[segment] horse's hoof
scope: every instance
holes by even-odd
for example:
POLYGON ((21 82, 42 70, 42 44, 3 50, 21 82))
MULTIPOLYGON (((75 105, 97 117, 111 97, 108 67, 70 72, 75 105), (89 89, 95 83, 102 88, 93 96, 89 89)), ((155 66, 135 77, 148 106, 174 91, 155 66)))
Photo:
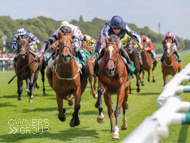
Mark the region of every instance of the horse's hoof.
POLYGON ((98 98, 98 94, 97 93, 94 97, 96 100, 98 98))
POLYGON ((112 136, 112 139, 116 139, 119 140, 119 135, 115 134, 112 136))
POLYGON ((64 122, 66 120, 66 116, 64 114, 64 117, 59 117, 59 116, 57 117, 61 120, 60 121, 64 122))
POLYGON ((22 96, 18 96, 18 100, 22 100, 22 96))
POLYGON ((43 96, 47 95, 45 94, 47 93, 43 92, 43 96))
POLYGON ((73 105, 73 101, 71 100, 69 100, 68 105, 71 106, 73 105))
POLYGON ((27 88, 24 90, 27 92, 29 92, 29 89, 27 88))
POLYGON ((116 130, 111 130, 110 132, 112 135, 115 131, 116 130))
POLYGON ((66 108, 63 108, 63 114, 65 114, 66 110, 66 108))
POLYGON ((121 129, 122 130, 127 130, 128 128, 127 124, 126 126, 123 126, 122 124, 121 129))
POLYGON ((138 87, 137 92, 140 92, 140 88, 139 89, 138 87))
POLYGON ((33 103, 33 100, 31 99, 30 98, 29 103, 33 103))
POLYGON ((39 85, 36 85, 36 88, 39 89, 39 85))
POLYGON ((153 82, 156 82, 156 80, 153 80, 153 82))
POLYGON ((104 123, 105 119, 105 118, 100 119, 100 118, 97 117, 97 122, 100 123, 104 123))
POLYGON ((79 119, 74 122, 75 126, 81 125, 80 124, 80 120, 79 119))

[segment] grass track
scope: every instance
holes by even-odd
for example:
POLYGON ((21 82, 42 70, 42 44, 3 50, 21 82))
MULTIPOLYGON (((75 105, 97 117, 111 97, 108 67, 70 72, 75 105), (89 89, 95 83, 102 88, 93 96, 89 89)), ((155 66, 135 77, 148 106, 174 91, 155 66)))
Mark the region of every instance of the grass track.
MULTIPOLYGON (((156 104, 156 100, 159 95, 163 89, 163 82, 161 70, 161 63, 159 62, 156 68, 155 74, 156 76, 156 83, 147 83, 147 72, 145 78, 145 86, 139 88, 141 89, 140 93, 136 93, 136 80, 134 77, 132 80, 132 94, 129 95, 129 101, 128 99, 129 108, 126 113, 127 118, 128 130, 124 131, 120 129, 120 140, 111 140, 112 134, 110 134, 110 123, 109 118, 107 114, 107 108, 103 101, 104 113, 106 121, 102 124, 97 123, 96 119, 98 114, 98 110, 94 107, 96 100, 90 94, 90 87, 88 84, 88 91, 85 91, 82 96, 81 103, 81 108, 79 112, 79 116, 81 124, 78 127, 72 128, 68 125, 72 117, 73 110, 74 106, 69 106, 65 100, 64 102, 64 108, 67 108, 66 115, 66 121, 64 122, 59 121, 58 116, 57 118, 58 113, 56 100, 55 96, 55 92, 49 86, 46 77, 46 96, 42 96, 42 88, 38 89, 35 89, 34 94, 34 103, 29 104, 26 92, 23 92, 22 97, 23 97, 22 101, 17 101, 17 92, 16 79, 9 85, 7 84, 10 79, 14 76, 14 72, 10 72, 0 73, 0 142, 16 142, 27 143, 25 142, 34 143, 43 143, 76 142, 85 143, 87 142, 92 143, 96 142, 100 143, 111 142, 119 142, 123 139, 135 129, 145 118, 150 115, 157 110, 156 104), (13 127, 20 129, 14 134, 9 134, 13 127), (17 122, 19 119, 23 121, 23 119, 26 121, 22 124, 17 122), (33 118, 33 125, 30 123, 33 118), (38 124, 41 121, 47 121, 45 122, 38 124)), ((189 143, 190 141, 190 130, 188 125, 182 125, 177 126, 170 126, 170 134, 168 138, 160 141, 166 143, 172 143, 176 142, 189 143)), ((189 61, 190 53, 181 53, 183 63, 183 67, 186 66, 189 61)), ((185 101, 190 101, 190 93, 186 93, 179 96, 185 101)), ((116 108, 116 96, 113 96, 114 106, 116 108)), ((38 84, 42 87, 42 83, 39 76, 38 84)), ((121 126, 121 122, 122 116, 120 118, 119 126, 121 126)), ((169 79, 173 78, 170 75, 169 79)), ((184 84, 188 84, 186 81, 184 84)))

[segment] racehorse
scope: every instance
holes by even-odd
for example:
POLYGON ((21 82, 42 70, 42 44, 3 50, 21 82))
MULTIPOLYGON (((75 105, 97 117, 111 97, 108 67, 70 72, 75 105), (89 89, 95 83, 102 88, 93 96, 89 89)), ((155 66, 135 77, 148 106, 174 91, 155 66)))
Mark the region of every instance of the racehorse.
POLYGON ((74 32, 75 31, 68 33, 59 31, 59 52, 58 59, 56 58, 57 56, 57 52, 55 52, 55 62, 53 72, 48 66, 46 73, 48 80, 48 81, 50 85, 56 93, 56 96, 58 107, 59 112, 58 117, 62 122, 66 120, 65 112, 66 110, 63 106, 63 99, 67 98, 72 93, 75 97, 75 103, 73 117, 70 122, 70 126, 73 127, 78 126, 80 123, 79 116, 78 118, 78 113, 80 108, 80 104, 81 96, 84 91, 87 84, 88 70, 87 66, 82 72, 84 73, 80 76, 79 66, 78 68, 77 62, 74 56, 73 55, 72 45, 73 41, 72 36, 74 32))
POLYGON ((173 76, 178 72, 176 71, 180 72, 182 68, 182 62, 179 63, 175 57, 172 49, 172 41, 170 38, 166 39, 165 50, 165 52, 164 50, 165 54, 164 60, 162 64, 162 71, 163 75, 164 85, 165 86, 168 81, 168 75, 171 75, 173 76))
POLYGON ((103 113, 102 98, 104 95, 104 100, 108 108, 108 114, 110 119, 111 125, 111 133, 113 133, 112 139, 119 139, 119 128, 118 126, 120 114, 120 109, 122 105, 123 111, 123 120, 122 129, 126 130, 127 128, 125 113, 125 110, 128 108, 127 101, 129 93, 128 89, 130 82, 129 80, 127 83, 128 77, 128 73, 125 65, 121 57, 121 54, 119 49, 117 45, 118 45, 120 38, 114 37, 115 35, 112 36, 110 36, 109 41, 106 37, 105 40, 106 42, 105 53, 100 62, 99 67, 99 72, 98 93, 98 98, 96 103, 95 106, 99 110, 99 114, 97 118, 98 123, 102 123, 105 121, 103 113), (117 103, 115 113, 116 122, 115 129, 115 131, 113 127, 113 116, 112 99, 112 95, 110 94, 112 94, 116 93, 117 95, 117 103))
POLYGON ((133 61, 135 69, 134 73, 136 76, 136 80, 137 92, 140 92, 139 83, 139 79, 141 82, 141 78, 140 75, 142 68, 141 70, 140 62, 139 57, 138 59, 136 52, 135 54, 135 50, 134 46, 135 44, 132 38, 129 38, 128 41, 127 45, 123 48, 127 51, 127 52, 131 60, 133 61))
MULTIPOLYGON (((140 51, 142 58, 143 63, 142 70, 142 74, 143 74, 141 83, 142 83, 143 86, 144 84, 144 74, 145 74, 144 70, 148 72, 148 81, 151 82, 150 76, 151 72, 151 68, 152 70, 152 74, 153 78, 152 80, 153 82, 157 81, 155 79, 155 75, 154 70, 157 65, 157 56, 154 61, 152 59, 150 55, 146 50, 144 44, 142 49, 140 49, 140 51), (152 66, 153 64, 153 68, 152 66)), ((154 51, 153 51, 154 53, 156 52, 154 51)))
POLYGON ((93 85, 92 81, 93 83, 93 76, 95 63, 95 59, 90 48, 88 48, 88 46, 87 42, 82 42, 82 44, 81 45, 84 51, 89 53, 91 57, 90 58, 88 62, 89 72, 89 80, 91 87, 91 92, 94 98, 97 98, 98 95, 96 93, 94 88, 95 84, 96 84, 97 77, 94 77, 94 86, 93 85))
MULTIPOLYGON (((17 89, 18 96, 18 100, 22 100, 22 96, 21 95, 23 91, 23 89, 21 88, 23 84, 23 80, 25 80, 27 84, 28 93, 29 103, 32 103, 33 101, 33 92, 36 86, 36 82, 38 77, 38 74, 42 67, 42 57, 39 62, 34 62, 27 67, 22 70, 22 72, 17 75, 17 83, 18 91, 17 89)), ((29 63, 35 60, 35 59, 34 55, 30 52, 30 46, 28 42, 28 38, 26 39, 21 39, 21 36, 19 36, 18 46, 17 51, 18 54, 16 55, 18 56, 17 60, 17 64, 14 64, 15 68, 15 72, 17 73, 25 66, 29 63)), ((45 88, 44 91, 45 93, 45 88)))

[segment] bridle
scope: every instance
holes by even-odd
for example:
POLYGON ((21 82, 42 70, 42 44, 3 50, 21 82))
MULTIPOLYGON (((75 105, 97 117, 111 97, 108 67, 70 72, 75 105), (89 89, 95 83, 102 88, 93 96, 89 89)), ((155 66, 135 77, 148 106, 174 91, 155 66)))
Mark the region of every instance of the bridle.
MULTIPOLYGON (((110 58, 106 60, 105 60, 105 55, 104 58, 105 62, 106 61, 106 69, 107 67, 108 60, 109 62, 110 60, 114 62, 114 69, 116 69, 116 67, 120 64, 120 60, 118 64, 118 59, 120 58, 121 59, 119 56, 119 51, 117 51, 117 57, 116 62, 114 59, 110 58)), ((118 46, 118 44, 114 42, 109 42, 111 43, 107 43, 107 45, 110 44, 114 44, 118 46)))
POLYGON ((27 40, 25 39, 21 39, 22 41, 21 42, 22 42, 20 46, 22 47, 19 49, 18 50, 18 54, 16 55, 21 56, 26 56, 27 54, 28 47, 27 46, 27 51, 24 47, 25 42, 24 44, 23 41, 24 40, 27 40), (24 51, 24 53, 22 54, 19 52, 24 51))

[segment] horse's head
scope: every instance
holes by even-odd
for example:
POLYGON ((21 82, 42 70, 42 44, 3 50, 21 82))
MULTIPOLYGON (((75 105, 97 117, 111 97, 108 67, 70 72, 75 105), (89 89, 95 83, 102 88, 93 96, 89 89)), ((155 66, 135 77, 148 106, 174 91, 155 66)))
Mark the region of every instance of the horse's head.
POLYGON ((125 47, 125 48, 130 55, 135 49, 134 48, 134 44, 135 46, 133 39, 131 38, 129 38, 126 46, 125 47))
POLYGON ((17 52, 22 59, 25 59, 28 51, 29 51, 30 47, 29 42, 28 44, 28 39, 30 38, 24 39, 22 39, 20 35, 19 38, 17 52))
POLYGON ((119 38, 115 35, 112 36, 112 34, 109 39, 109 40, 105 37, 106 44, 104 57, 106 64, 106 71, 109 77, 110 76, 114 76, 114 73, 118 64, 118 59, 120 55, 121 57, 120 52, 118 45, 118 44, 120 40, 120 38, 119 38))
POLYGON ((59 51, 62 58, 62 61, 65 63, 69 63, 73 56, 72 53, 72 43, 73 39, 72 36, 74 32, 75 31, 73 31, 69 33, 62 33, 60 30, 59 33, 59 51))
POLYGON ((165 51, 168 57, 170 57, 172 53, 172 39, 171 38, 167 38, 165 41, 165 51))

